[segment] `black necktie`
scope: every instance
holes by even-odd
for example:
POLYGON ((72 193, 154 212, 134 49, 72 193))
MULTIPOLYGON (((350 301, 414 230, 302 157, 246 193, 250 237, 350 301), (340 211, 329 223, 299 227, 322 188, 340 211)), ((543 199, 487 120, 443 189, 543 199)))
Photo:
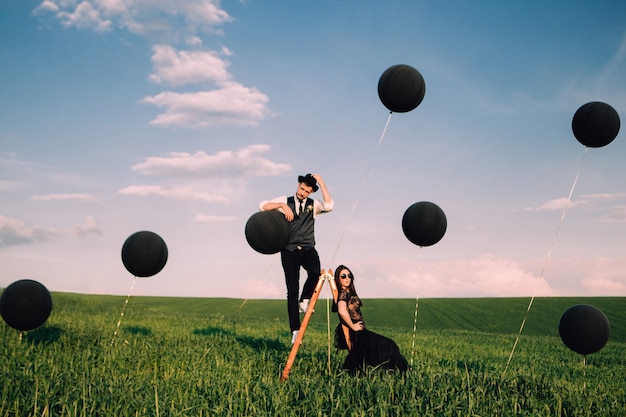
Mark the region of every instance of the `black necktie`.
POLYGON ((298 216, 300 217, 302 215, 303 209, 303 200, 299 200, 299 207, 298 216))

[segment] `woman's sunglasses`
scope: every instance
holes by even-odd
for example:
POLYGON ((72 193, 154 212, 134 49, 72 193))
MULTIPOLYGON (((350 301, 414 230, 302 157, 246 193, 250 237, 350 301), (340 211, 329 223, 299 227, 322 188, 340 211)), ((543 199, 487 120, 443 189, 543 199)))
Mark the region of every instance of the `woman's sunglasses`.
POLYGON ((344 279, 347 278, 353 279, 353 274, 351 273, 347 274, 348 275, 344 274, 342 274, 341 273, 340 278, 344 279))

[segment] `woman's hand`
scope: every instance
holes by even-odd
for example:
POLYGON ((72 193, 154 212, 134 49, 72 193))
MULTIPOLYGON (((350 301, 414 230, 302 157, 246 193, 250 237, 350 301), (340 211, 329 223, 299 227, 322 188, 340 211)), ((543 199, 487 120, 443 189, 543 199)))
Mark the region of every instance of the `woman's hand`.
POLYGON ((360 331, 364 329, 364 323, 361 321, 357 322, 352 324, 352 330, 355 331, 360 331))

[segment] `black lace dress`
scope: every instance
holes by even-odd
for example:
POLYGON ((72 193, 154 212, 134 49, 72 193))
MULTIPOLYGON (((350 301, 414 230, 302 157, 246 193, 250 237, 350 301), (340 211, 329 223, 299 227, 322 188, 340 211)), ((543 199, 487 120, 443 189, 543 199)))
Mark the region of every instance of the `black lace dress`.
MULTIPOLYGON (((370 331, 366 328, 364 323, 363 330, 359 331, 350 330, 350 339, 352 344, 352 348, 345 360, 343 368, 354 374, 368 366, 383 369, 399 370, 404 373, 408 368, 408 364, 406 360, 402 355, 396 343, 392 340, 388 338, 370 331)), ((345 301, 352 323, 356 323, 363 320, 360 309, 362 302, 358 296, 350 294, 348 291, 341 289, 337 301, 345 301)))

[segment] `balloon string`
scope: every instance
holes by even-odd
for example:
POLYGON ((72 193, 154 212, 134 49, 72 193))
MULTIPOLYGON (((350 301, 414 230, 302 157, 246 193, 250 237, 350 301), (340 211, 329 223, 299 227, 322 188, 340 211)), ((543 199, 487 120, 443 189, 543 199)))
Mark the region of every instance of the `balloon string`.
MULTIPOLYGON (((274 256, 274 259, 262 275, 261 277, 256 283, 252 290, 248 292, 248 294, 257 292, 256 291, 256 290, 259 286, 265 279, 272 268, 276 262, 277 258, 278 257, 274 256)), ((242 309, 249 299, 249 297, 246 297, 243 301, 239 307, 237 311, 239 311, 242 309)))
MULTIPOLYGON (((327 334, 328 344, 327 357, 328 375, 330 376, 332 371, 331 370, 331 329, 330 318, 331 312, 330 299, 332 296, 332 291, 330 281, 327 290, 326 304, 327 326, 327 334)), ((333 278, 328 278, 331 279, 333 278)))
MULTIPOLYGON (((578 170, 568 196, 567 202, 564 208, 558 225, 549 248, 540 273, 540 278, 543 278, 548 261, 550 258, 561 227, 563 223, 567 210, 571 205, 571 199, 582 169, 585 158, 589 148, 585 147, 582 159, 578 170)), ((502 377, 506 375, 507 370, 511 361, 522 332, 535 297, 535 293, 533 289, 533 293, 524 316, 512 349, 505 366, 502 377)))
MULTIPOLYGON (((392 112, 390 111, 385 125, 378 142, 374 155, 371 160, 368 167, 362 180, 360 189, 358 194, 355 200, 350 214, 350 218, 353 217, 359 202, 362 193, 370 172, 373 166, 375 158, 378 153, 385 136, 392 116, 392 112)), ((345 230, 340 237, 333 256, 331 260, 331 264, 334 264, 338 252, 342 244, 345 233, 345 230)))
MULTIPOLYGON (((378 153, 385 136, 387 130, 392 116, 392 112, 389 112, 389 114, 383 130, 380 137, 374 154, 371 159, 368 167, 362 180, 359 192, 355 200, 350 214, 350 218, 353 218, 355 212, 361 195, 368 178, 374 162, 375 158, 378 153)), ((338 253, 343 241, 345 234, 345 229, 341 234, 334 253, 331 259, 331 265, 334 265, 338 253)), ((328 333, 328 360, 329 374, 330 372, 330 352, 331 348, 330 331, 330 312, 327 307, 328 333)), ((327 297, 327 306, 330 300, 327 297)))
POLYGON ((586 379, 587 381, 586 372, 586 355, 582 355, 583 357, 582 363, 583 369, 583 391, 587 390, 586 389, 586 379))
POLYGON ((571 199, 580 175, 587 152, 589 148, 585 146, 585 149, 579 168, 572 186, 569 193, 568 197, 567 202, 562 213, 561 217, 550 246, 548 253, 541 271, 540 277, 543 277, 548 260, 551 255, 554 246, 560 229, 565 217, 567 210, 571 204, 571 199))
MULTIPOLYGON (((364 185, 365 185, 368 178, 374 162, 374 156, 371 160, 361 184, 361 189, 354 203, 352 208, 351 215, 353 215, 355 211, 361 196, 363 189, 364 185)), ((382 133, 380 137, 376 148, 375 155, 377 154, 379 150, 382 143, 390 122, 392 114, 392 112, 390 112, 386 123, 382 133)))
POLYGON ((419 292, 421 285, 422 266, 423 254, 423 249, 420 245, 420 252, 419 250, 420 255, 419 259, 418 276, 417 291, 415 305, 414 319, 412 341, 411 354, 410 367, 411 371, 413 368, 413 363, 415 347, 416 331, 417 322, 418 314, 419 296, 419 292))
POLYGON ((122 308, 120 317, 118 321, 114 335, 112 339, 111 344, 113 344, 115 339, 118 334, 122 319, 123 318, 125 314, 125 310, 131 296, 136 280, 137 276, 134 276, 131 285, 130 289, 122 308))

